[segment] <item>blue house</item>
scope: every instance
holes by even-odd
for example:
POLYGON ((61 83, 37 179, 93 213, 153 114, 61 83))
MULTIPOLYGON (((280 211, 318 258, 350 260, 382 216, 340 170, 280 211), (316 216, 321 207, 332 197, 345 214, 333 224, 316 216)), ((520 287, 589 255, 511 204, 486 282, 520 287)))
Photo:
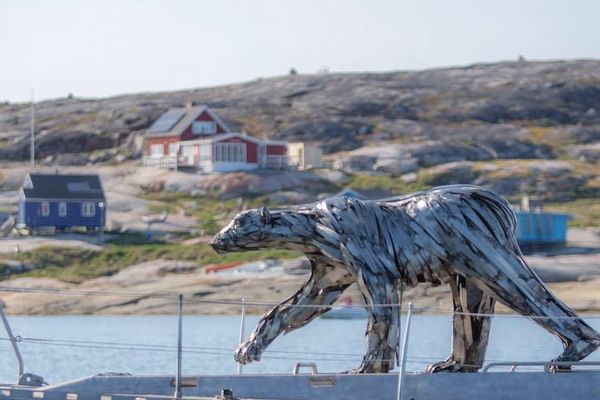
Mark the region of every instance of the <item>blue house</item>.
POLYGON ((59 229, 66 229, 76 227, 83 227, 89 230, 102 230, 105 224, 106 216, 106 200, 99 176, 94 175, 28 174, 19 193, 19 225, 33 230, 37 228, 47 227, 59 229))
POLYGON ((520 245, 527 247, 554 245, 562 245, 566 243, 567 235, 567 225, 570 217, 568 214, 552 213, 541 211, 516 211, 517 221, 517 238, 520 245))

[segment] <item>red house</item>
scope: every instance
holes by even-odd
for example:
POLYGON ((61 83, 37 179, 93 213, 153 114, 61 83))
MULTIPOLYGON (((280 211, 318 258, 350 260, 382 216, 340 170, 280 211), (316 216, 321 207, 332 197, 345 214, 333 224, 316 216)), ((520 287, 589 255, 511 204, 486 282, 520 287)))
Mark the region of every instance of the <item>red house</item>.
POLYGON ((157 119, 147 131, 144 149, 144 164, 176 169, 180 167, 194 168, 206 173, 215 172, 226 172, 264 168, 281 168, 287 166, 287 143, 256 138, 243 134, 231 132, 229 128, 206 106, 195 106, 191 107, 170 109, 157 119))

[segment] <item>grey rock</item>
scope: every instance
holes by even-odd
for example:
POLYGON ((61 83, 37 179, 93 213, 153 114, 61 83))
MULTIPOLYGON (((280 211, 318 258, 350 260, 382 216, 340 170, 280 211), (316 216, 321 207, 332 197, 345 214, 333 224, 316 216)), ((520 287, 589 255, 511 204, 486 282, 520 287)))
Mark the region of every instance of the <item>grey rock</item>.
POLYGON ((585 161, 592 163, 596 163, 600 158, 600 142, 577 146, 573 146, 569 149, 569 153, 573 158, 585 161))
POLYGON ((480 170, 472 183, 485 186, 506 195, 511 195, 523 193, 528 193, 545 200, 562 201, 572 200, 576 195, 577 190, 586 183, 589 177, 585 174, 575 171, 571 164, 565 161, 546 160, 544 161, 516 162, 512 165, 480 170))
POLYGON ((384 159, 380 158, 373 164, 372 169, 376 171, 385 172, 395 175, 400 175, 409 173, 418 170, 418 160, 412 157, 411 158, 399 159, 384 159))
POLYGON ((269 194, 267 197, 269 201, 275 204, 283 205, 308 203, 314 201, 315 197, 307 193, 294 191, 279 191, 269 194))
POLYGON ((473 182, 477 175, 473 170, 474 164, 473 162, 465 161, 457 161, 433 167, 427 170, 427 176, 423 177, 424 182, 430 185, 435 186, 473 182))

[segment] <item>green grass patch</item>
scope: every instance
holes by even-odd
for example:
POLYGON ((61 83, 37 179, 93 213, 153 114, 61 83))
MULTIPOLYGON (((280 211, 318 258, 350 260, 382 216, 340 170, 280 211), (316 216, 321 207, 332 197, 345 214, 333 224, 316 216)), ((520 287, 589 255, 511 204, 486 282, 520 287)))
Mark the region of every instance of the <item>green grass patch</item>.
POLYGON ((298 257, 299 253, 289 251, 268 249, 241 253, 217 254, 205 243, 186 246, 181 244, 155 243, 149 244, 108 244, 105 249, 100 251, 71 248, 43 247, 35 250, 18 254, 17 259, 24 262, 37 265, 39 269, 23 274, 26 276, 55 278, 66 282, 77 283, 98 277, 112 275, 125 268, 134 264, 159 259, 187 261, 201 265, 239 261, 243 262, 267 259, 281 259, 298 257))
MULTIPOLYGON (((198 197, 194 197, 186 193, 176 192, 162 192, 150 193, 143 196, 146 199, 151 201, 149 208, 151 213, 160 214, 166 210, 172 213, 182 212, 198 220, 198 229, 208 236, 217 233, 225 223, 239 212, 240 207, 240 203, 239 199, 230 199, 224 200, 218 199, 208 196, 198 197)), ((272 205, 266 196, 255 196, 253 197, 243 197, 242 202, 243 208, 257 208, 263 206, 268 207, 272 205)))
POLYGON ((578 199, 570 202, 560 203, 550 203, 545 205, 545 209, 549 211, 565 213, 571 214, 574 218, 569 221, 569 226, 576 227, 600 227, 600 198, 586 198, 582 199, 578 199))

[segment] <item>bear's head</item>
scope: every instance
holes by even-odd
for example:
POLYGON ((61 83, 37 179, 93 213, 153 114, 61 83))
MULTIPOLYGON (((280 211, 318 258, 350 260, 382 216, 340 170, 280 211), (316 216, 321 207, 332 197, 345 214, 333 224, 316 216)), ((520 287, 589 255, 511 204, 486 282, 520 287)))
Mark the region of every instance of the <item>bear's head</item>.
POLYGON ((267 239, 271 226, 270 220, 271 218, 269 211, 263 207, 263 208, 246 211, 239 214, 224 228, 212 238, 209 244, 217 253, 251 250, 264 246, 263 241, 267 239))

